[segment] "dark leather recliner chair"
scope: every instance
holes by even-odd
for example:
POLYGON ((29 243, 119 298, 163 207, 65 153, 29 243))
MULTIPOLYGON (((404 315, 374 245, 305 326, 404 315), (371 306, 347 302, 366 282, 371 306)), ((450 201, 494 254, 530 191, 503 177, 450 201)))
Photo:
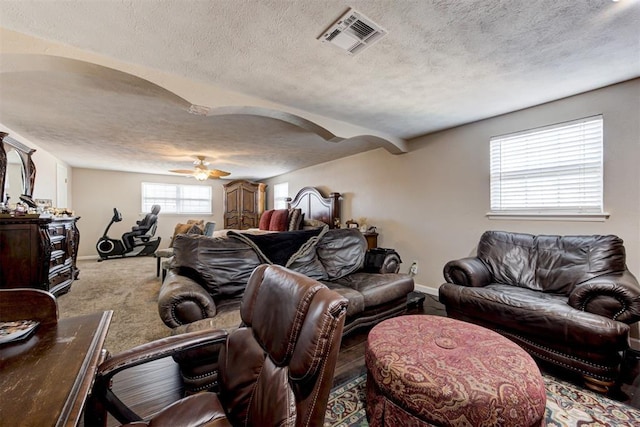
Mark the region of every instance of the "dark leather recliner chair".
POLYGON ((478 245, 477 256, 448 262, 443 269, 446 282, 439 288, 439 297, 450 317, 480 325, 497 331, 520 345, 534 357, 581 374, 587 387, 603 393, 618 379, 623 354, 629 347, 630 325, 640 320, 640 287, 635 277, 627 270, 623 241, 615 236, 551 236, 493 231, 483 233, 478 245))
POLYGON ((340 345, 348 301, 317 281, 279 266, 262 265, 255 269, 249 280, 240 308, 243 326, 229 333, 222 330, 206 330, 174 336, 135 348, 115 356, 99 366, 93 392, 85 412, 85 425, 105 425, 107 408, 120 422, 133 422, 141 419, 117 399, 110 387, 112 377, 122 370, 154 360, 218 343, 222 344, 219 360, 219 393, 205 392, 191 395, 165 408, 148 420, 135 425, 171 426, 192 425, 273 426, 277 425, 322 426, 340 345))

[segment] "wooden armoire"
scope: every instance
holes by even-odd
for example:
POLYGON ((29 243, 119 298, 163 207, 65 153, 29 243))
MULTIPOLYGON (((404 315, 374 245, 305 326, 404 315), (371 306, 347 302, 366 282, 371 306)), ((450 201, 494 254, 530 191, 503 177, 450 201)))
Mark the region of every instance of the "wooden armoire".
POLYGON ((243 230, 251 228, 258 228, 260 216, 265 209, 266 184, 247 181, 248 180, 234 180, 224 185, 224 229, 238 229, 243 230))

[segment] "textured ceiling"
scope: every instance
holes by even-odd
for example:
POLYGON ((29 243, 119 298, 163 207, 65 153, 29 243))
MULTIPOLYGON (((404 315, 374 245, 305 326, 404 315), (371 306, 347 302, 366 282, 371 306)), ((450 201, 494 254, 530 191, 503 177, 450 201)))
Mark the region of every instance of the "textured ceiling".
POLYGON ((214 167, 232 172, 231 178, 263 178, 379 147, 398 154, 410 148, 413 137, 565 97, 640 76, 640 1, 499 0, 373 0, 347 1, 230 0, 14 1, 0 0, 0 130, 10 130, 68 162, 70 166, 157 173, 186 168, 196 154, 206 155, 214 167), (351 6, 388 30, 388 36, 353 58, 316 38, 351 6))

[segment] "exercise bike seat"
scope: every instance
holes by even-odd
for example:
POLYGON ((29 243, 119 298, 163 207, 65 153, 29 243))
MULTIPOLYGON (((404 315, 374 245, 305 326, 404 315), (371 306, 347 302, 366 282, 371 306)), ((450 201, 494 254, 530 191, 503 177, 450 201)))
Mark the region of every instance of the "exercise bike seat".
POLYGON ((150 213, 146 214, 144 218, 136 223, 139 224, 132 227, 132 231, 122 234, 122 240, 128 250, 130 250, 137 245, 135 239, 140 239, 138 244, 147 243, 154 236, 157 226, 157 216, 160 211, 161 207, 160 205, 153 205, 150 213))

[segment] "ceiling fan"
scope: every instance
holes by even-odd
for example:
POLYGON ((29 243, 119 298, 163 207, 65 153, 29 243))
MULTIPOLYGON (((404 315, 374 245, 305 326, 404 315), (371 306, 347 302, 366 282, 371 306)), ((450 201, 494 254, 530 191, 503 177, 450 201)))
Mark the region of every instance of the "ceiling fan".
POLYGON ((210 163, 206 162, 204 156, 197 156, 197 160, 194 161, 194 165, 195 165, 193 170, 170 170, 170 172, 181 174, 185 174, 189 175, 193 177, 199 181, 204 181, 208 179, 218 179, 222 177, 230 175, 231 173, 216 169, 208 169, 207 165, 210 163))

